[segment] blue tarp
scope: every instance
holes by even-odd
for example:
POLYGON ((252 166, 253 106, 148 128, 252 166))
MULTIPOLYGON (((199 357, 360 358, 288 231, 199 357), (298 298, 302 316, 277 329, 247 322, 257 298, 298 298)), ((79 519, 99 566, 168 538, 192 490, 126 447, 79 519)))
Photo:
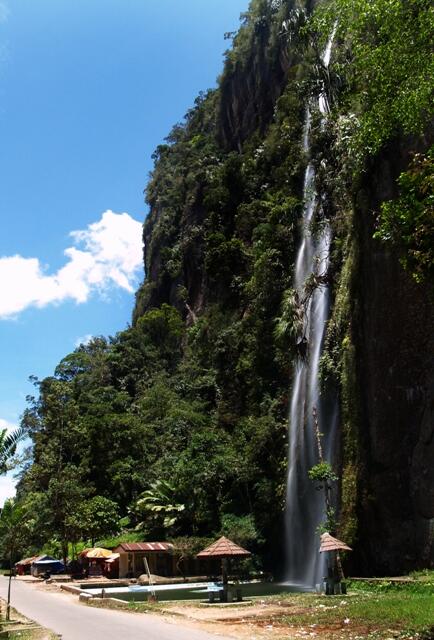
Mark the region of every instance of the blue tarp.
POLYGON ((65 570, 64 563, 48 556, 44 556, 43 558, 39 559, 32 563, 32 573, 43 573, 47 572, 52 573, 63 573, 65 570))

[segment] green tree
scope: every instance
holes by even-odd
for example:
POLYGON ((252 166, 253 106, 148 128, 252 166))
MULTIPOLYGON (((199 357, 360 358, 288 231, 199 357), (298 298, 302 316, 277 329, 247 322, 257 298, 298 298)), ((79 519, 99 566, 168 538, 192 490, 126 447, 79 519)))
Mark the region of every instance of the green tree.
POLYGON ((314 406, 313 413, 314 426, 317 442, 319 459, 319 463, 313 466, 308 472, 309 477, 317 486, 319 490, 323 491, 325 506, 326 518, 325 522, 319 524, 318 529, 321 533, 328 532, 334 535, 337 527, 336 516, 336 511, 332 499, 332 491, 333 487, 338 480, 338 477, 334 471, 330 463, 324 460, 321 439, 321 434, 318 421, 317 409, 314 406))
POLYGON ((89 493, 89 489, 84 485, 82 476, 77 468, 67 464, 57 475, 50 478, 45 496, 45 504, 41 515, 45 513, 45 529, 60 540, 61 544, 63 563, 67 565, 69 543, 76 543, 81 538, 81 528, 74 516, 89 493))
POLYGON ((234 514, 228 513, 222 515, 221 524, 221 534, 229 538, 241 546, 248 548, 250 548, 258 543, 260 538, 252 515, 250 514, 242 516, 238 516, 234 514))
POLYGON ((7 428, 0 430, 0 474, 3 474, 10 470, 10 464, 14 455, 15 455, 18 443, 26 437, 27 433, 25 427, 20 427, 9 434, 7 428))
POLYGON ((432 92, 434 77, 434 61, 432 55, 432 36, 434 29, 434 16, 430 0, 332 0, 320 5, 315 17, 318 31, 326 36, 332 32, 333 25, 337 24, 337 37, 344 41, 346 50, 340 61, 340 71, 346 75, 348 91, 345 96, 361 119, 353 143, 374 155, 386 141, 397 134, 421 134, 428 125, 432 106, 432 92))
POLYGON ((91 546, 94 546, 96 540, 100 538, 116 535, 120 530, 119 515, 119 509, 117 503, 103 496, 94 496, 91 498, 83 501, 79 504, 77 509, 69 518, 71 528, 75 528, 79 531, 82 538, 91 540, 91 546))
POLYGON ((9 576, 6 619, 9 620, 10 616, 11 582, 13 562, 17 559, 17 554, 26 544, 26 527, 27 514, 23 506, 13 499, 7 499, 4 504, 0 512, 0 548, 3 557, 7 559, 9 566, 9 576))
POLYGON ((403 172, 398 179, 399 195, 396 199, 382 204, 378 227, 375 236, 385 242, 391 242, 401 249, 401 261, 404 267, 410 272, 417 282, 434 282, 434 146, 425 154, 416 154, 413 159, 407 171, 403 172))
POLYGON ((137 516, 145 518, 136 527, 141 529, 152 528, 162 528, 165 532, 172 529, 176 523, 180 513, 185 510, 185 505, 177 502, 175 487, 165 480, 158 480, 153 483, 149 489, 143 492, 134 505, 134 511, 137 516))

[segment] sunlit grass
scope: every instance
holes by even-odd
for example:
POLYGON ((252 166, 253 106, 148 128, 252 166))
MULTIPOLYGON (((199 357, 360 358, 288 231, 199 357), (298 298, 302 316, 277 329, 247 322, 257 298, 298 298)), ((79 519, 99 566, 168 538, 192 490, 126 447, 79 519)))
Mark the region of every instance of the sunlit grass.
POLYGON ((407 632, 425 632, 432 627, 434 632, 434 596, 430 593, 417 593, 407 592, 403 589, 389 592, 356 592, 348 596, 316 597, 305 596, 301 598, 294 596, 289 597, 295 609, 294 615, 289 611, 280 617, 279 622, 289 626, 300 625, 326 627, 344 630, 348 633, 362 629, 365 633, 376 633, 378 638, 390 637, 390 629, 400 633, 407 632), (300 612, 298 605, 302 605, 306 609, 300 612))

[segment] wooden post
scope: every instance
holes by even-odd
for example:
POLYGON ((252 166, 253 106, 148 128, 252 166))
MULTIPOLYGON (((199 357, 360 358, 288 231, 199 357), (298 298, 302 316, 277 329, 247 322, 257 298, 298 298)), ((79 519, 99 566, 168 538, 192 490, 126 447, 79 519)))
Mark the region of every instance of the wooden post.
POLYGON ((228 601, 228 562, 227 558, 222 558, 222 570, 223 592, 223 601, 226 602, 228 601))
POLYGON ((344 574, 340 557, 339 551, 337 551, 336 554, 336 560, 337 572, 339 580, 340 581, 344 580, 345 578, 344 574))

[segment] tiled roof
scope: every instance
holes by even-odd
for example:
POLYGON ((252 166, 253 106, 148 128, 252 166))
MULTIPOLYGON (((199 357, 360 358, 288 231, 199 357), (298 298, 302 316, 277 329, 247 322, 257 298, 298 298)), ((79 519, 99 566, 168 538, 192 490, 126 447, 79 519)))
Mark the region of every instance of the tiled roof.
POLYGON ((165 542, 138 542, 136 543, 122 543, 115 548, 113 552, 118 553, 151 552, 169 552, 173 549, 173 545, 169 543, 165 542))
POLYGON ((324 552, 340 550, 347 550, 351 551, 352 549, 347 545, 343 542, 333 537, 329 533, 325 533, 321 535, 321 541, 320 552, 324 552))
POLYGON ((224 536, 196 555, 198 558, 213 557, 218 557, 222 558, 227 557, 247 557, 251 555, 251 553, 236 544, 224 536))
POLYGON ((26 566, 31 564, 39 557, 37 556, 33 556, 31 557, 25 558, 16 563, 16 566, 20 565, 21 566, 26 566))

